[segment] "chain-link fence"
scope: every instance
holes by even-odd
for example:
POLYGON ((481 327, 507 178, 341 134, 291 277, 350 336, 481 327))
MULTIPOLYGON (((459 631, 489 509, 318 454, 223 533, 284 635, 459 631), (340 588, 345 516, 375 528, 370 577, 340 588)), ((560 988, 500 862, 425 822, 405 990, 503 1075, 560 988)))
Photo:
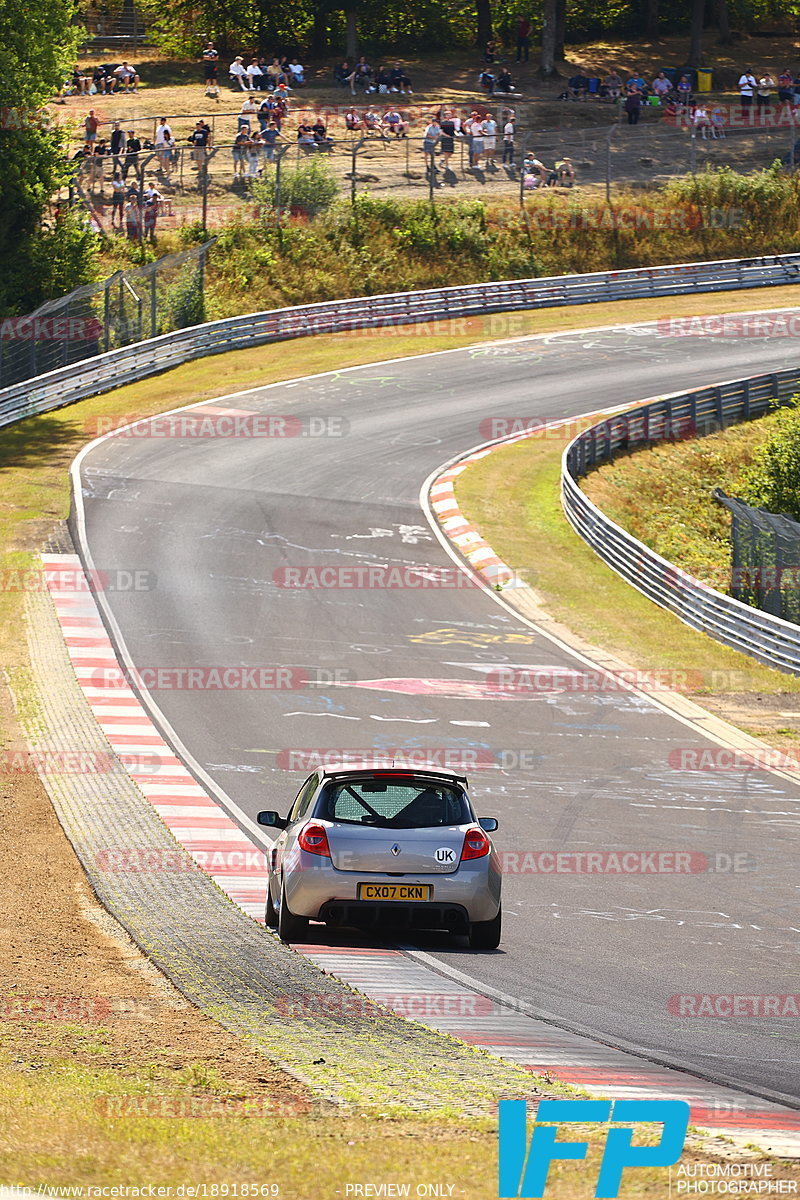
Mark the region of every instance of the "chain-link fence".
MULTIPOLYGON (((141 186, 152 181, 163 197, 158 220, 163 229, 198 220, 208 227, 219 226, 248 200, 250 179, 281 164, 285 171, 313 154, 324 156, 345 197, 367 190, 377 195, 479 199, 535 204, 538 194, 525 186, 523 160, 534 156, 549 168, 567 155, 573 162, 579 192, 606 196, 610 202, 620 190, 647 191, 672 179, 700 173, 708 167, 725 166, 744 173, 768 166, 778 158, 788 162, 799 135, 792 114, 774 113, 749 125, 737 124, 733 108, 720 125, 710 108, 709 124, 670 123, 662 114, 646 110, 640 123, 630 127, 611 105, 601 111, 609 123, 541 129, 536 127, 534 106, 494 98, 480 107, 493 116, 499 128, 493 154, 485 147, 480 163, 471 162, 469 138, 457 136, 452 156, 435 147, 433 173, 423 146, 423 129, 441 105, 372 105, 380 120, 387 109, 396 107, 405 124, 405 136, 396 137, 385 124, 379 130, 350 132, 344 123, 348 105, 313 106, 298 100, 283 125, 274 156, 262 146, 253 153, 235 146, 239 111, 180 115, 167 118, 176 146, 168 155, 153 150, 154 118, 127 119, 124 129, 134 129, 144 148, 138 155, 96 156, 77 162, 77 173, 100 226, 108 227, 112 213, 110 186, 114 167, 119 165, 125 178, 138 175, 141 186), (297 143, 298 127, 316 120, 326 126, 329 141, 321 149, 297 143), (502 131, 511 104, 515 104, 516 129, 513 153, 505 155, 502 131), (204 155, 187 142, 201 118, 210 128, 209 148, 204 155)), ((255 133, 261 123, 251 114, 250 127, 255 133)), ((565 104, 568 117, 576 106, 565 104)))
POLYGON ((730 594, 737 600, 795 624, 800 624, 800 523, 785 515, 771 513, 759 508, 753 508, 742 501, 728 496, 720 489, 715 489, 714 497, 730 511, 732 516, 731 529, 732 562, 730 594))
POLYGON ((0 386, 4 387, 131 343, 202 322, 204 318, 203 296, 206 254, 213 241, 182 253, 170 255, 144 266, 118 272, 102 282, 84 286, 59 299, 48 302, 27 316, 6 319, 0 326, 0 386))

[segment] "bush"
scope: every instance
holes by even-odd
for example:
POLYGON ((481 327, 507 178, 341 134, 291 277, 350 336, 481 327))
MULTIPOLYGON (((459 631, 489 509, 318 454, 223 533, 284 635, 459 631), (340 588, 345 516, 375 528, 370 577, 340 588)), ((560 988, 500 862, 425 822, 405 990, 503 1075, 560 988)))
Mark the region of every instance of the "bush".
POLYGON ((800 396, 795 395, 789 406, 780 408, 776 414, 771 432, 762 446, 756 452, 753 463, 743 474, 744 485, 740 496, 749 504, 775 513, 786 514, 800 522, 800 396))
POLYGON ((258 206, 261 219, 271 221, 279 202, 281 210, 310 217, 316 216, 328 209, 338 194, 338 184, 331 174, 328 164, 320 157, 314 156, 299 164, 295 169, 285 170, 281 168, 280 177, 280 198, 277 193, 278 175, 277 168, 252 183, 252 194, 258 206))

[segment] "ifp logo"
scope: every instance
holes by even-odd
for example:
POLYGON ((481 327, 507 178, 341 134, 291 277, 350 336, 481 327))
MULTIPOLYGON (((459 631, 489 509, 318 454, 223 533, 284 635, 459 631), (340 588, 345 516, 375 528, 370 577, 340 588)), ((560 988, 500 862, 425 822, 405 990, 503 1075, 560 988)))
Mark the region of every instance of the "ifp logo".
POLYGON ((499 1103, 499 1198, 539 1198, 544 1196, 550 1163, 555 1160, 580 1160, 586 1157, 588 1146, 586 1141, 560 1142, 556 1140, 560 1125, 572 1123, 584 1124, 597 1122, 628 1125, 635 1122, 653 1122, 664 1126, 659 1143, 651 1146, 632 1146, 633 1129, 627 1128, 609 1128, 594 1195, 597 1199, 617 1197, 624 1168, 670 1166, 679 1160, 684 1145, 690 1116, 690 1106, 686 1101, 668 1100, 658 1101, 540 1100, 530 1146, 527 1140, 527 1106, 525 1101, 511 1100, 499 1103))

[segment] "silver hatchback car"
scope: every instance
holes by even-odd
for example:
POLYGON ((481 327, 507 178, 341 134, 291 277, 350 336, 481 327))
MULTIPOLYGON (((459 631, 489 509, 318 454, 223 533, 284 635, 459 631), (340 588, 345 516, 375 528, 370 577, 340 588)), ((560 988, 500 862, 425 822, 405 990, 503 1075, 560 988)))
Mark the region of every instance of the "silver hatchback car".
POLYGON ((259 824, 281 830, 268 856, 269 870, 265 924, 277 928, 281 941, 295 942, 307 939, 309 920, 362 929, 437 929, 466 934, 473 949, 495 949, 501 937, 501 867, 489 833, 497 829, 496 818, 477 819, 468 796, 466 778, 438 768, 348 767, 319 767, 302 786, 286 818, 271 810, 258 813, 259 824))

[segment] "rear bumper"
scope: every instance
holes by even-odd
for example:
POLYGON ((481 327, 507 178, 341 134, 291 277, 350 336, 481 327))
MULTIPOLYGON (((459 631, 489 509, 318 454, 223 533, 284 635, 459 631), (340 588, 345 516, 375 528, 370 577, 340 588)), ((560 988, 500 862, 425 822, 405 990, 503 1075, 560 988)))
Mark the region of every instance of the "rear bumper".
MULTIPOLYGON (((434 875, 424 874, 398 876, 341 871, 332 867, 329 860, 318 860, 313 864, 302 861, 313 856, 301 852, 297 870, 284 870, 287 903, 293 914, 315 920, 326 920, 325 912, 331 912, 335 923, 345 924, 340 912, 347 911, 347 924, 358 924, 365 919, 371 926, 394 917, 420 928, 448 928, 455 912, 462 913, 465 922, 494 920, 500 906, 501 874, 496 855, 460 864, 459 871, 434 875), (433 888, 431 898, 425 902, 358 900, 358 885, 365 882, 380 883, 426 884, 433 888), (446 913, 451 913, 450 920, 441 920, 446 913)), ((273 884, 273 897, 277 899, 279 890, 276 879, 273 884)))
POLYGON ((406 930, 429 929, 445 929, 454 933, 468 932, 469 919, 466 909, 460 905, 426 903, 351 901, 333 900, 323 905, 318 918, 331 925, 371 929, 387 927, 406 930))

